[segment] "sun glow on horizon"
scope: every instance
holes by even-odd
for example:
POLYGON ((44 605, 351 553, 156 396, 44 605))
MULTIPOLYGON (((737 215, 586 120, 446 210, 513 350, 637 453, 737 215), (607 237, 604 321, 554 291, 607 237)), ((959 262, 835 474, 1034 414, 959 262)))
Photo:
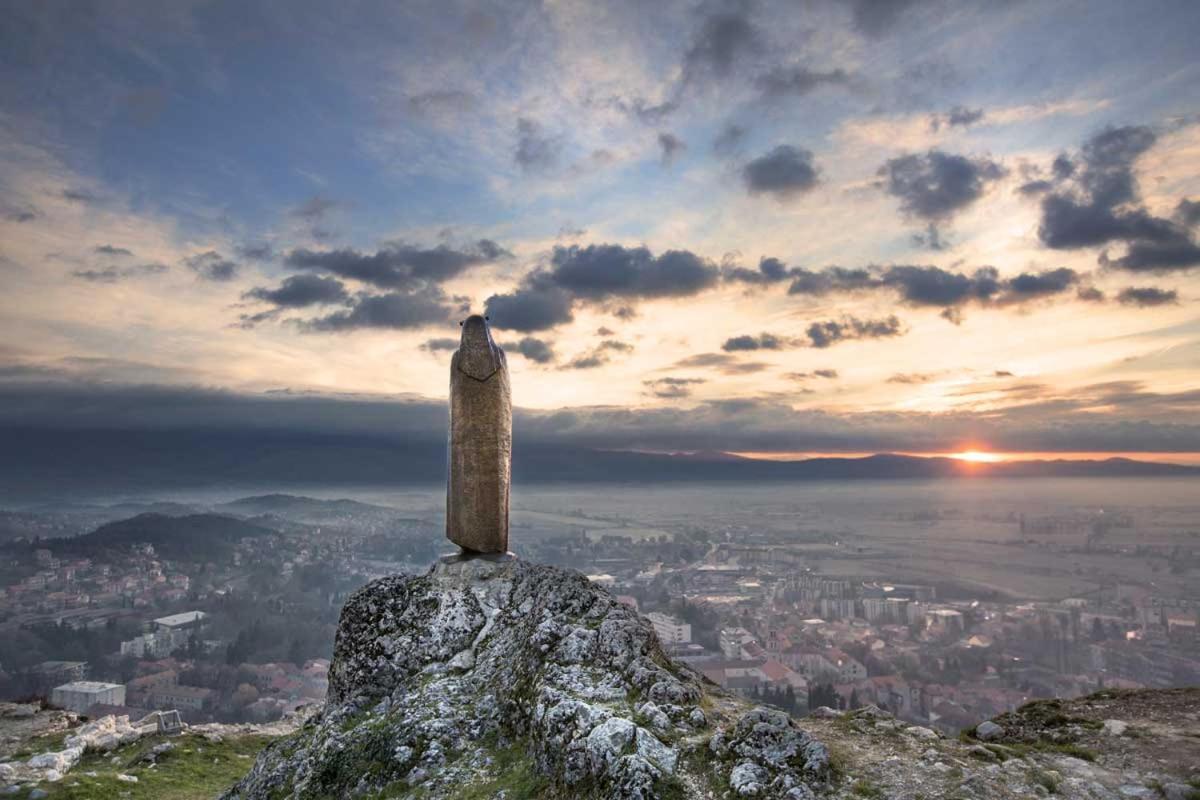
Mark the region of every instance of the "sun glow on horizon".
POLYGON ((1004 455, 978 450, 967 450, 962 452, 952 453, 948 457, 960 460, 975 463, 995 463, 1005 460, 1004 455))

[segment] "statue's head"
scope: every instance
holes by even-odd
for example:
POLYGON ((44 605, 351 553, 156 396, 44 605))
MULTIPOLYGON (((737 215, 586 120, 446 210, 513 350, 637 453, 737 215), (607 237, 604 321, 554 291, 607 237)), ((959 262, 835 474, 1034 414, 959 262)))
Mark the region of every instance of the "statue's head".
POLYGON ((475 314, 460 323, 462 330, 458 358, 458 369, 478 381, 485 381, 503 365, 503 353, 493 340, 490 333, 487 317, 475 314))

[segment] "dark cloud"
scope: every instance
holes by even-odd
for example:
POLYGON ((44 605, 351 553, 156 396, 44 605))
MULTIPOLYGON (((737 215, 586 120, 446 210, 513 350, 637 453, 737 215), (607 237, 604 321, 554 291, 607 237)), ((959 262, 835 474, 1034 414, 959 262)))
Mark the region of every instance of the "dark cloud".
POLYGON ((634 349, 633 345, 617 340, 605 340, 590 350, 578 356, 560 368, 565 369, 590 369, 602 366, 610 362, 614 354, 627 354, 634 349))
POLYGON ((646 389, 646 393, 658 398, 673 399, 690 396, 692 387, 705 383, 705 379, 699 378, 682 378, 666 377, 657 379, 647 380, 642 382, 646 389))
POLYGON ((282 308, 301 308, 315 305, 343 303, 349 300, 349 296, 343 283, 335 278, 316 275, 305 274, 287 277, 276 289, 257 287, 245 293, 242 297, 270 303, 282 308))
POLYGON ((217 282, 226 282, 232 280, 237 274, 240 266, 235 262, 224 257, 216 251, 211 250, 184 259, 184 264, 202 279, 217 282))
POLYGON ((274 257, 274 250, 271 244, 266 242, 249 242, 237 246, 235 250, 238 256, 246 260, 259 261, 271 261, 274 257))
POLYGON ((838 320, 830 320, 811 323, 805 333, 812 347, 823 349, 842 341, 866 339, 888 338, 902 335, 905 331, 899 319, 893 315, 885 318, 873 319, 861 319, 848 315, 838 320))
POLYGON ((916 5, 920 0, 850 0, 853 27, 859 32, 872 37, 882 36, 898 24, 908 10, 916 5))
POLYGON ((777 258, 769 257, 762 257, 757 269, 753 270, 739 266, 728 266, 722 270, 722 278, 727 281, 740 282, 755 285, 769 285, 788 280, 794 272, 777 258))
MULTIPOLYGON (((574 302, 604 303, 620 300, 638 300, 692 296, 715 285, 719 279, 719 270, 713 264, 686 250, 667 251, 655 256, 645 247, 627 247, 612 244, 555 246, 547 267, 528 274, 514 292, 488 297, 486 308, 496 328, 527 331, 544 330, 572 320, 574 302)), ((634 312, 631 306, 622 306, 613 311, 619 316, 631 316, 634 312)))
POLYGON ((666 132, 660 132, 657 137, 658 144, 661 151, 661 161, 664 166, 669 166, 687 147, 685 142, 672 133, 666 132))
POLYGON ((1014 373, 1010 371, 1004 370, 997 370, 993 372, 993 377, 997 378, 1001 378, 1014 377, 1014 373))
POLYGON ((103 202, 103 198, 100 196, 87 190, 79 189, 65 189, 60 192, 61 197, 69 201, 85 205, 95 205, 103 202))
POLYGON ((607 327, 603 326, 597 329, 596 334, 603 337, 610 337, 615 335, 615 331, 607 327))
POLYGON ((1052 190, 1055 184, 1051 181, 1042 179, 1037 179, 1023 184, 1017 188, 1017 192, 1026 196, 1036 196, 1052 190))
POLYGON ((929 383, 938 377, 938 373, 896 373, 887 378, 886 382, 890 384, 904 384, 908 385, 929 383))
POLYGON ((956 106, 946 113, 930 115, 930 128, 935 132, 940 130, 942 126, 951 127, 968 127, 979 122, 985 117, 984 109, 971 109, 961 106, 956 106))
POLYGON ((720 156, 731 156, 740 151, 742 144, 749 132, 747 128, 731 122, 725 124, 714 138, 712 147, 714 153, 720 156))
POLYGON ((762 371, 770 367, 770 364, 763 362, 744 362, 727 353, 703 353, 686 357, 676 362, 673 368, 688 369, 694 369, 698 368, 711 369, 728 375, 754 373, 762 371))
POLYGON ((385 289, 403 289, 429 283, 438 283, 455 277, 475 267, 510 257, 511 253, 490 239, 481 239, 473 243, 459 247, 443 244, 430 248, 424 248, 402 242, 389 243, 374 253, 365 253, 349 248, 320 251, 305 249, 295 249, 286 254, 282 263, 290 269, 330 273, 385 289))
POLYGON ((551 266, 547 279, 554 285, 570 292, 577 298, 596 301, 625 297, 645 299, 692 296, 715 285, 720 277, 717 268, 706 260, 687 250, 668 250, 655 257, 646 247, 627 248, 620 245, 604 244, 600 245, 555 247, 550 260, 551 266))
POLYGON ((1051 168, 1055 180, 1062 181, 1071 177, 1075 171, 1075 163, 1065 154, 1059 154, 1052 163, 1051 168))
POLYGON ((939 316, 956 326, 961 325, 964 319, 961 309, 954 307, 943 308, 939 315, 939 316))
POLYGON ((122 280, 160 274, 168 270, 166 265, 154 263, 149 263, 135 266, 79 270, 71 273, 73 277, 95 283, 115 283, 122 280))
POLYGON ((1135 272, 1163 272, 1189 269, 1200 265, 1200 248, 1187 230, 1186 206, 1181 202, 1175 221, 1154 216, 1138 203, 1138 189, 1134 171, 1135 161, 1155 144, 1158 136, 1147 126, 1108 127, 1085 142, 1076 161, 1060 155, 1054 163, 1054 172, 1061 184, 1057 191, 1043 197, 1038 235, 1044 245, 1054 249, 1077 249, 1116 243, 1126 244, 1126 254, 1113 258, 1103 252, 1098 259, 1103 266, 1135 272))
POLYGON ((826 71, 816 70, 801 66, 777 66, 755 79, 755 85, 767 98, 776 99, 787 96, 803 96, 825 86, 843 86, 849 84, 851 79, 848 73, 840 68, 826 71))
POLYGON ((725 271, 725 279, 753 283, 773 283, 790 279, 789 294, 821 297, 831 294, 864 291, 895 291, 905 305, 952 307, 972 302, 997 305, 1010 305, 1065 293, 1079 282, 1082 276, 1067 268, 1022 273, 1011 278, 1001 278, 994 267, 981 267, 970 273, 957 272, 930 265, 898 265, 854 269, 832 266, 817 270, 785 267, 772 258, 767 270, 756 272, 738 269, 725 271))
POLYGON ((838 371, 834 369, 817 369, 819 370, 796 372, 788 372, 782 376, 788 379, 798 381, 805 381, 817 378, 833 380, 839 377, 838 371))
POLYGON ((526 336, 514 343, 507 343, 501 346, 506 350, 516 352, 528 360, 540 364, 550 363, 555 360, 555 354, 551 345, 546 341, 533 337, 526 336))
POLYGON ((932 250, 939 251, 946 249, 947 243, 937 225, 931 222, 927 226, 926 231, 912 234, 911 239, 916 247, 925 247, 932 250))
POLYGON ((525 171, 532 172, 549 170, 557 165, 562 151, 562 143, 561 138, 547 133, 541 124, 534 120, 522 117, 517 120, 517 140, 514 155, 515 163, 525 171))
POLYGON ((1178 303, 1178 295, 1176 290, 1164 290, 1152 287, 1127 287, 1119 292, 1116 298, 1120 304, 1141 307, 1151 307, 1178 303))
POLYGON ((743 167, 742 177, 748 191, 752 194, 770 194, 781 199, 789 199, 813 189, 819 181, 817 169, 813 161, 813 154, 805 149, 789 145, 780 145, 764 155, 750 161, 743 167))
POLYGON ((1200 201, 1195 201, 1188 199, 1182 199, 1177 206, 1175 214, 1176 219, 1183 225, 1189 227, 1197 225, 1200 221, 1200 201))
POLYGON ((728 352, 784 349, 790 345, 791 340, 768 333, 763 333, 757 336, 749 335, 743 335, 727 339, 722 346, 722 350, 728 352))
POLYGON ((39 215, 38 210, 31 206, 22 204, 18 205, 0 204, 0 217, 9 222, 22 223, 28 222, 36 219, 39 215))
POLYGON ((883 189, 900 200, 901 210, 907 215, 929 221, 943 221, 971 205, 983 195, 988 183, 997 180, 1005 174, 1004 167, 986 158, 973 159, 933 149, 922 155, 912 154, 890 159, 876 173, 884 179, 883 189))
POLYGON ((129 257, 133 256, 133 252, 125 248, 107 245, 94 246, 93 252, 100 255, 112 257, 129 257))
POLYGON ((347 310, 300 322, 301 329, 310 332, 340 332, 358 329, 376 328, 387 329, 411 329, 448 321, 454 309, 447 304, 447 299, 442 291, 435 287, 428 287, 410 292, 391 292, 377 295, 363 294, 358 295, 347 310))
POLYGON ((1077 297, 1080 301, 1087 302, 1102 302, 1106 299, 1104 292, 1092 286, 1081 286, 1077 291, 1077 297))
POLYGON ((569 293, 557 287, 542 285, 529 285, 505 294, 491 295, 484 304, 494 328, 530 332, 549 329, 573 320, 573 299, 569 293))
POLYGON ((460 341, 454 338, 436 338, 428 340, 421 345, 421 349, 431 352, 452 352, 458 349, 460 341))
MULTIPOLYGON (((942 412, 883 411, 849 412, 818 408, 796 408, 791 398, 747 398, 658 405, 652 408, 582 407, 539 410, 514 408, 514 435, 527 455, 535 445, 561 445, 578 458, 580 449, 670 451, 793 452, 954 452, 965 441, 984 441, 999 452, 1146 452, 1183 453, 1200 451, 1200 392, 1193 390, 1158 392, 1135 380, 1070 388, 1032 387, 1004 393, 999 403, 982 414, 966 410, 942 412)), ((6 485, 38 468, 52 481, 61 476, 64 459, 79 458, 85 432, 106 431, 110 434, 95 455, 128 454, 131 468, 151 453, 165 452, 170 460, 153 464, 178 482, 179 451, 170 445, 179 440, 151 439, 173 432, 194 432, 195 452, 203 454, 206 481, 227 481, 249 462, 264 442, 254 434, 270 431, 272 449, 294 442, 323 442, 319 447, 292 451, 305 454, 296 463, 328 463, 336 437, 353 437, 350 457, 332 464, 328 473, 343 481, 371 482, 353 470, 364 467, 363 446, 372 443, 403 466, 416 442, 425 443, 436 459, 444 454, 445 400, 389 396, 335 396, 285 391, 252 395, 183 386, 119 385, 104 382, 52 383, 27 380, 0 382, 0 426, 25 445, 0 449, 5 456, 6 485), (36 436, 56 433, 64 448, 38 460, 43 448, 36 436), (225 453, 227 462, 214 469, 212 455, 225 453)), ((444 473, 444 464, 435 460, 403 474, 430 483, 444 473)), ((517 455, 513 467, 523 470, 526 456, 517 455)), ((121 479, 127 489, 130 477, 122 468, 121 479)))
POLYGON ((738 64, 762 50, 762 36, 750 18, 749 2, 728 2, 716 10, 704 16, 693 36, 684 57, 683 78, 685 84, 708 78, 724 78, 730 75, 738 64))
POLYGON ((1200 246, 1188 236, 1182 234, 1176 235, 1164 235, 1160 240, 1140 240, 1131 242, 1128 246, 1125 255, 1111 259, 1106 252, 1101 254, 1099 262, 1102 266, 1122 269, 1134 272, 1164 272, 1189 269, 1200 265, 1200 246))
POLYGON ((332 199, 319 195, 315 195, 302 204, 291 210, 290 215, 310 223, 315 223, 325 220, 329 213, 339 207, 339 203, 332 199))

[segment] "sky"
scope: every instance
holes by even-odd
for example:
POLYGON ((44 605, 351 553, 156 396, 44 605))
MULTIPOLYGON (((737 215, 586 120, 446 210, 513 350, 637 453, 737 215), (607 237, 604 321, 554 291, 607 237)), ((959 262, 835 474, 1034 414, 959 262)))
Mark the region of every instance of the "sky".
POLYGON ((950 2, 946 0, 730 2, 36 2, 4 0, 0 21, 0 426, 9 430, 180 426, 427 431, 442 424, 450 356, 467 313, 485 313, 509 358, 520 437, 589 447, 663 452, 715 450, 782 458, 817 453, 986 451, 1086 457, 1117 455, 1200 462, 1200 5, 1193 2, 950 2))

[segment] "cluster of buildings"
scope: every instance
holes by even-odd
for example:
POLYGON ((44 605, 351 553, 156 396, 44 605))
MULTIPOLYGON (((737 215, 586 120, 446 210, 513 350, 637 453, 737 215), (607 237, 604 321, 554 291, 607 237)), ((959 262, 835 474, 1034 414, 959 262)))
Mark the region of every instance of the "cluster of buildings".
POLYGON ((1130 585, 1111 593, 1051 602, 991 602, 941 597, 938 585, 824 574, 807 567, 803 556, 765 544, 718 544, 699 561, 675 565, 665 561, 648 568, 624 542, 623 553, 606 553, 592 563, 598 580, 609 585, 619 598, 645 613, 668 652, 685 661, 728 690, 754 699, 795 697, 800 714, 812 703, 846 708, 873 703, 909 720, 951 733, 1039 697, 1075 696, 1106 687, 1164 687, 1200 684, 1199 609, 1152 597, 1130 585))

